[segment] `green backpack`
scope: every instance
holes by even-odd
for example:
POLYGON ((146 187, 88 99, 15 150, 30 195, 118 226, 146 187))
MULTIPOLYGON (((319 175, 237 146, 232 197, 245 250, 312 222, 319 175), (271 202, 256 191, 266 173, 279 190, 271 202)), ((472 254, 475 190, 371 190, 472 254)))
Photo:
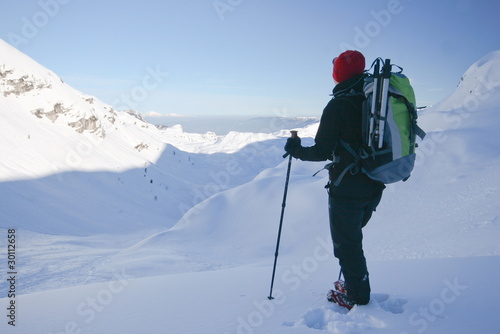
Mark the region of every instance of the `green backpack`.
POLYGON ((415 95, 408 78, 402 74, 402 68, 396 65, 401 70, 397 73, 392 72, 392 66, 387 58, 380 69, 380 64, 383 59, 379 58, 373 62, 374 72, 365 75, 364 90, 365 99, 363 103, 362 131, 363 145, 357 150, 344 141, 340 141, 345 149, 354 157, 355 161, 345 169, 334 185, 338 185, 346 172, 359 169, 372 179, 383 183, 388 184, 408 179, 414 167, 415 159, 416 135, 423 139, 426 133, 417 124, 417 116, 415 95))

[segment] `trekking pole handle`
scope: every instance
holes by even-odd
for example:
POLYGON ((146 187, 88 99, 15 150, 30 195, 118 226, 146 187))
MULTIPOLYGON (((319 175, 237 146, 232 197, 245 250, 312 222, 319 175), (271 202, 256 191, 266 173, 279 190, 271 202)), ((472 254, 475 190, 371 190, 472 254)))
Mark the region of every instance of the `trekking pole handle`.
MULTIPOLYGON (((294 130, 292 130, 290 131, 291 135, 291 138, 295 138, 298 137, 298 131, 294 130)), ((285 158, 289 156, 290 155, 289 153, 285 153, 283 156, 283 158, 285 158)))

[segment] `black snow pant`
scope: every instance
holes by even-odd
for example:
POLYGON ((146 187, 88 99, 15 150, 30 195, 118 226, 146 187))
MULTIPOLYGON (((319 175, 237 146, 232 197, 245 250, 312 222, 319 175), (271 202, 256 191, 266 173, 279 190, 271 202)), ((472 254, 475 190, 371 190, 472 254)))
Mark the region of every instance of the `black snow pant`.
POLYGON ((349 298, 354 304, 365 305, 370 301, 370 287, 368 271, 362 245, 363 234, 362 229, 368 222, 380 201, 382 194, 382 189, 376 196, 366 199, 358 199, 329 196, 329 206, 330 226, 334 249, 334 255, 338 258, 345 281, 345 286, 349 298))

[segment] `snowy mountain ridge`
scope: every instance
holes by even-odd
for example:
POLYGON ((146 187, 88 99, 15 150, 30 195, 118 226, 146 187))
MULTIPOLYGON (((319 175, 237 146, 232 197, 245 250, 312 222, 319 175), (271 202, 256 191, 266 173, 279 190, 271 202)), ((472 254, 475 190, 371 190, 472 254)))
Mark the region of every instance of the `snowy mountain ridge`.
MULTIPOLYGON (((135 111, 118 111, 94 97, 79 92, 62 81, 56 74, 40 65, 5 42, 0 39, 0 49, 2 53, 2 61, 0 65, 0 90, 2 94, 0 99, 4 129, 3 137, 6 147, 16 147, 15 138, 31 138, 46 141, 45 145, 39 145, 35 150, 43 154, 36 157, 41 160, 32 160, 14 168, 0 170, 0 178, 22 176, 22 172, 18 175, 18 170, 29 170, 34 175, 43 175, 77 169, 92 170, 112 170, 137 167, 156 162, 168 143, 186 151, 202 153, 224 152, 225 148, 231 151, 236 150, 229 144, 239 135, 232 133, 230 139, 210 133, 203 134, 185 133, 180 126, 158 128, 144 121, 141 115, 135 111), (73 161, 74 155, 81 162, 76 167, 73 161), (47 137, 37 136, 38 132, 47 132, 47 137), (59 144, 49 147, 51 141, 59 144), (67 147, 66 141, 72 144, 67 147)), ((241 134, 245 137, 241 141, 247 144, 264 140, 261 134, 241 134)), ((273 139, 277 137, 268 134, 265 139, 273 139)), ((15 152, 11 150, 7 156, 15 156, 15 152)))
MULTIPOLYGON (((132 124, 136 125, 140 121, 125 113, 118 112, 93 97, 80 93, 63 82, 57 75, 41 66, 3 41, 0 41, 3 62, 0 66, 0 75, 1 103, 4 128, 3 138, 8 142, 6 146, 14 148, 19 145, 15 140, 31 140, 35 143, 36 149, 41 154, 31 161, 19 161, 20 165, 15 168, 3 169, 0 174, 2 178, 9 177, 16 178, 19 170, 31 169, 32 175, 45 175, 53 173, 54 169, 64 171, 82 168, 93 169, 113 169, 118 166, 109 167, 109 160, 100 162, 105 154, 100 150, 100 146, 110 141, 120 142, 122 137, 129 138, 129 143, 118 145, 113 149, 128 153, 129 161, 121 161, 124 166, 141 165, 144 161, 157 159, 159 149, 163 147, 161 141, 145 139, 155 134, 143 131, 149 127, 154 128, 143 122, 132 131, 126 129, 132 124), (146 147, 150 148, 141 153, 138 151, 146 147), (24 125, 11 124, 16 121, 24 125), (91 159, 95 153, 97 159, 91 159), (82 163, 76 166, 76 160, 82 163), (55 142, 59 145, 50 145, 55 142)), ((15 156, 15 151, 11 151, 7 156, 15 156)))
POLYGON ((490 53, 471 66, 464 74, 461 78, 456 90, 452 94, 441 101, 433 107, 433 109, 446 111, 451 110, 467 111, 471 112, 476 111, 481 107, 485 107, 485 103, 488 103, 488 106, 497 106, 500 101, 499 95, 494 93, 500 85, 500 79, 498 73, 500 66, 500 50, 490 53))
POLYGON ((261 141, 275 142, 280 147, 278 137, 288 134, 230 133, 223 137, 212 133, 198 134, 184 132, 179 125, 161 129, 148 123, 135 111, 118 111, 94 97, 81 93, 65 83, 55 74, 3 41, 0 41, 1 60, 0 65, 0 121, 3 129, 0 134, 2 156, 7 157, 0 165, 0 180, 5 181, 0 189, 5 196, 5 206, 16 207, 28 199, 28 206, 16 213, 1 211, 2 226, 16 225, 44 233, 77 233, 111 232, 119 226, 123 231, 149 225, 152 229, 170 227, 192 206, 221 190, 233 187, 249 180, 264 168, 276 165, 280 160, 275 145, 260 146, 261 141), (198 170, 227 170, 234 159, 230 154, 236 152, 253 160, 236 167, 238 173, 220 185, 218 173, 199 173, 198 170), (95 224, 105 212, 114 224, 95 224), (64 210, 45 210, 54 205, 66 206, 64 210), (139 209, 126 215, 134 203, 139 203, 139 209), (90 212, 89 216, 83 217, 77 212, 90 212), (68 196, 75 199, 69 203, 63 202, 68 196), (95 182, 106 186, 97 190, 95 182), (104 206, 104 211, 95 210, 104 206))

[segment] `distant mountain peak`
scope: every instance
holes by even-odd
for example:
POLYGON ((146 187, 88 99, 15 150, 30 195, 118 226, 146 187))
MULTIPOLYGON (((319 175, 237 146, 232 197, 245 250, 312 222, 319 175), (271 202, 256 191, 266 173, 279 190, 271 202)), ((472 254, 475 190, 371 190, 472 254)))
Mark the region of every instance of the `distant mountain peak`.
POLYGON ((497 92, 500 86, 500 49, 489 53, 470 66, 467 70, 461 77, 456 89, 453 93, 433 106, 433 110, 442 110, 473 111, 486 105, 497 105, 500 101, 499 95, 497 92))

